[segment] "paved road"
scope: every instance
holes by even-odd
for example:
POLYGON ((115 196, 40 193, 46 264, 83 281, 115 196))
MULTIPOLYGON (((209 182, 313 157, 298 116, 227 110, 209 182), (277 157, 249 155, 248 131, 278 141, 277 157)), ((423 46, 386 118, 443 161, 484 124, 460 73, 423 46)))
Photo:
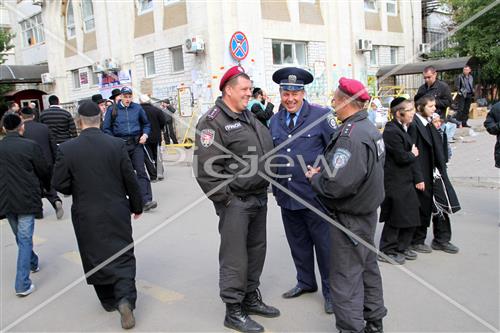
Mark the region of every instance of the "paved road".
MULTIPOLYGON (((137 273, 139 296, 136 314, 137 324, 135 331, 202 332, 230 331, 222 326, 224 307, 218 296, 218 247, 217 220, 212 206, 202 195, 191 174, 191 169, 182 164, 168 167, 168 179, 153 185, 154 194, 160 205, 154 212, 148 213, 134 223, 134 237, 136 241, 137 273)), ((468 186, 456 186, 464 210, 453 216, 453 240, 462 250, 456 256, 443 253, 421 254, 418 259, 403 266, 407 270, 381 263, 386 303, 389 313, 385 321, 386 332, 491 332, 483 323, 499 328, 499 204, 498 189, 468 186)), ((92 288, 83 282, 73 283, 83 276, 69 214, 70 198, 64 198, 65 218, 58 222, 51 207, 45 202, 45 219, 37 222, 35 234, 35 248, 41 259, 41 271, 32 275, 37 291, 28 297, 21 299, 14 295, 13 284, 15 273, 16 245, 6 220, 0 221, 0 303, 0 326, 3 330, 34 309, 41 308, 9 329, 13 331, 92 331, 120 331, 119 315, 102 310, 92 288)), ((276 319, 255 318, 271 332, 334 332, 334 318, 323 313, 323 305, 320 293, 310 294, 291 300, 285 300, 279 295, 294 284, 295 274, 278 209, 274 200, 270 195, 268 222, 268 251, 261 289, 265 301, 280 308, 282 315, 276 319)), ((456 166, 466 144, 456 144, 456 154, 449 171, 456 166)), ((491 161, 482 161, 475 170, 477 175, 491 167, 491 161)), ((494 140, 484 134, 486 144, 494 144, 494 140)), ((381 236, 379 224, 377 239, 381 236)), ((491 151, 493 147, 482 147, 491 151)))

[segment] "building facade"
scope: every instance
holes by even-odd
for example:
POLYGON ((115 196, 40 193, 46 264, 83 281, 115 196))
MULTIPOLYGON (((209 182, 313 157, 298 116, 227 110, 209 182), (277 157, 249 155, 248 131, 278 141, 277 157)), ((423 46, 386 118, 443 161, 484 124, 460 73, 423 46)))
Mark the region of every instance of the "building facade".
POLYGON ((148 94, 157 99, 172 98, 180 103, 183 115, 189 116, 192 108, 205 110, 218 95, 218 83, 225 70, 239 62, 232 58, 229 45, 232 35, 238 31, 244 34, 248 43, 248 54, 240 63, 252 77, 255 86, 263 87, 272 95, 277 96, 278 86, 271 81, 272 72, 284 66, 301 66, 313 72, 316 80, 307 89, 310 100, 327 105, 338 80, 342 76, 357 78, 376 90, 375 73, 380 66, 414 61, 422 36, 421 1, 378 0, 327 1, 323 0, 274 0, 232 1, 148 0, 113 1, 71 0, 41 1, 41 15, 45 30, 44 38, 53 92, 65 102, 79 101, 100 92, 106 97, 115 86, 131 85, 136 92, 148 94))

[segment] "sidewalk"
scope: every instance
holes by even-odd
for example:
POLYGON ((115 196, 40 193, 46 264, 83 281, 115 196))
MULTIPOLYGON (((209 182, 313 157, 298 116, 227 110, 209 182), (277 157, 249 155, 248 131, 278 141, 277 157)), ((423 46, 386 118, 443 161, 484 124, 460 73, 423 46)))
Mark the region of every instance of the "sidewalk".
POLYGON ((468 129, 458 129, 455 138, 457 138, 456 142, 451 144, 453 151, 453 155, 448 166, 448 173, 453 183, 474 186, 482 186, 500 188, 500 169, 494 168, 494 148, 496 141, 496 137, 487 133, 483 126, 484 118, 482 119, 472 119, 468 121, 476 135, 472 136, 468 136, 468 129))

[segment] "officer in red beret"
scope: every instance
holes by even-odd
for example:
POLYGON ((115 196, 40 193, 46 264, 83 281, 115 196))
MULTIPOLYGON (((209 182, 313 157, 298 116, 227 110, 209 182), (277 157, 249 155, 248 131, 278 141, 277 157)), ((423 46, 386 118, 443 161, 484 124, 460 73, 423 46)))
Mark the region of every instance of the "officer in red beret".
POLYGON ((374 238, 377 221, 377 210, 384 198, 384 171, 385 147, 381 134, 369 120, 363 105, 371 98, 362 82, 341 77, 335 96, 335 107, 338 117, 342 122, 340 130, 334 134, 324 153, 327 163, 322 169, 310 167, 306 175, 322 203, 330 212, 334 220, 349 230, 351 234, 345 233, 337 227, 331 229, 330 284, 337 329, 341 332, 363 332, 368 333, 383 332, 382 319, 387 313, 383 300, 382 283, 377 261, 377 253, 364 245, 374 246, 374 238))
POLYGON ((204 192, 213 203, 219 219, 219 231, 221 239, 219 252, 220 276, 219 284, 221 297, 226 306, 225 326, 242 332, 261 332, 265 329, 247 315, 252 314, 268 317, 276 317, 280 315, 279 310, 264 303, 258 289, 266 252, 267 189, 269 182, 260 176, 258 172, 265 172, 266 156, 273 148, 273 142, 268 130, 247 107, 251 94, 252 82, 241 66, 234 66, 227 71, 222 78, 219 87, 223 95, 217 98, 215 105, 198 121, 195 141, 196 145, 193 165, 197 181, 204 192))

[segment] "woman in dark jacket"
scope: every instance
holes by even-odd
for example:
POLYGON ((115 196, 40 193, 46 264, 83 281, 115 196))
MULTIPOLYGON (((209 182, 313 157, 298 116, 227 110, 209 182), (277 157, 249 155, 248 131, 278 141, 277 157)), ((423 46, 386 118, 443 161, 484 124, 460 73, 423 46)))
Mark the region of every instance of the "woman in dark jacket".
MULTIPOLYGON (((396 98, 391 104, 391 112, 393 116, 393 120, 386 124, 383 136, 386 149, 386 159, 384 169, 384 181, 386 197, 381 206, 380 222, 385 222, 380 242, 380 251, 393 260, 391 263, 403 264, 405 259, 412 260, 416 259, 417 254, 409 249, 415 228, 420 225, 419 214, 419 203, 413 177, 413 165, 419 153, 407 131, 407 126, 412 122, 415 111, 412 102, 403 98, 396 98)), ((387 258, 379 255, 379 260, 387 262, 387 258)))

